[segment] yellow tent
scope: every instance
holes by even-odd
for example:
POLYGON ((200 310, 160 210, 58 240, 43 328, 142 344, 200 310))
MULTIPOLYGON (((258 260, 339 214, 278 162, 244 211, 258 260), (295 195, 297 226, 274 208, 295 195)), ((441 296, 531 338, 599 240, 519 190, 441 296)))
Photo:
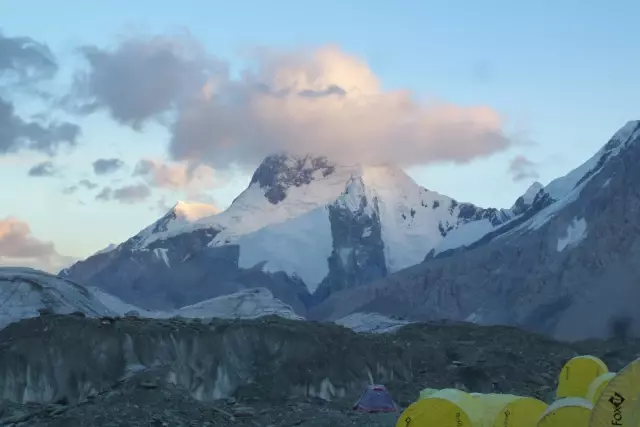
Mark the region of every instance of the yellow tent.
POLYGON ((535 427, 538 420, 547 407, 547 404, 534 398, 517 396, 506 394, 480 394, 475 397, 481 406, 481 416, 480 421, 477 427, 535 427))
POLYGON ((396 423, 396 427, 429 427, 433 426, 444 427, 476 427, 477 420, 479 420, 481 411, 475 399, 467 393, 454 389, 445 389, 436 392, 425 398, 417 401, 408 407, 401 415, 396 423))
POLYGON ((589 387, 587 395, 587 400, 591 401, 593 405, 595 405, 599 396, 608 384, 616 375, 616 373, 609 372, 604 374, 603 374, 593 380, 589 387))
POLYGON ((588 390, 591 383, 598 377, 603 374, 608 372, 608 369, 604 362, 597 357, 585 355, 572 358, 564 366, 558 378, 558 387, 556 393, 556 398, 559 399, 570 397, 587 398, 588 390))
POLYGON ((551 405, 547 409, 541 416, 536 425, 538 427, 589 427, 589 423, 591 412, 593 407, 591 403, 585 399, 579 398, 565 398, 556 401, 551 405))
POLYGON ((622 370, 610 381, 598 397, 591 416, 590 427, 610 426, 638 427, 640 424, 640 400, 638 397, 640 393, 640 359, 637 359, 622 370))

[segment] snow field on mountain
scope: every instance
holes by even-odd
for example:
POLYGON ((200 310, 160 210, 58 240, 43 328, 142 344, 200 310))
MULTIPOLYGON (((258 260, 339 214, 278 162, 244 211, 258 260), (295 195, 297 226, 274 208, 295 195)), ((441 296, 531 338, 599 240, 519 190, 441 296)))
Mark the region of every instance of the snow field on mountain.
POLYGON ((236 242, 240 247, 239 268, 249 268, 266 261, 263 270, 270 272, 283 271, 291 277, 297 276, 304 281, 310 292, 314 292, 319 284, 329 272, 328 259, 333 251, 333 243, 328 208, 323 206, 292 218, 285 222, 277 223, 240 237, 236 242))
POLYGON ((560 252, 566 248, 577 244, 585 238, 587 234, 587 224, 584 218, 574 218, 571 223, 567 226, 566 235, 558 239, 557 246, 557 251, 560 252))

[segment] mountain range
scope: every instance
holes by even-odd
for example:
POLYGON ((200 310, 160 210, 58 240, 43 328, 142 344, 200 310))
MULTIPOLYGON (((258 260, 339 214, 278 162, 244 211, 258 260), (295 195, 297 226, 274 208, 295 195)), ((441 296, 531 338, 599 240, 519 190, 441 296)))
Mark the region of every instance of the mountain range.
POLYGON ((606 335, 610 320, 621 317, 639 320, 633 303, 640 300, 636 281, 640 275, 633 261, 637 248, 640 173, 635 171, 640 157, 640 121, 626 123, 589 161, 545 186, 535 182, 509 209, 481 208, 420 187, 404 171, 391 165, 344 165, 323 157, 279 154, 267 157, 257 168, 247 188, 222 213, 208 205, 179 202, 161 218, 126 241, 110 247, 60 272, 60 277, 103 290, 131 304, 150 310, 171 310, 256 287, 267 288, 275 298, 292 307, 298 315, 312 319, 337 320, 355 313, 376 313, 413 320, 453 319, 488 324, 509 324, 567 339, 606 335))

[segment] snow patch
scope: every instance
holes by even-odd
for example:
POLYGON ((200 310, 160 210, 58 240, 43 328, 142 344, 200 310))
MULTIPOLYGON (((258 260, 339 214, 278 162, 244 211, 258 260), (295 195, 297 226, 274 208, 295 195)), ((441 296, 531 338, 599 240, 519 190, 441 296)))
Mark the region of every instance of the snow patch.
POLYGON ((302 279, 312 294, 329 272, 328 259, 333 251, 333 243, 328 208, 321 207, 300 216, 292 218, 288 221, 263 228, 253 233, 241 237, 237 242, 240 247, 239 268, 251 268, 260 263, 266 261, 265 270, 270 271, 283 271, 291 277, 296 276, 302 279))
POLYGON ((11 323, 27 318, 38 317, 40 309, 45 309, 57 314, 69 314, 75 312, 81 312, 89 316, 106 316, 114 314, 105 306, 90 292, 85 288, 77 284, 43 272, 27 268, 6 267, 0 269, 0 329, 11 323))
POLYGON ((164 263, 167 267, 171 267, 169 260, 167 255, 168 249, 162 248, 157 248, 153 250, 153 252, 157 258, 164 262, 164 263))
POLYGON ((470 245, 479 240, 496 228, 489 219, 481 219, 483 220, 471 221, 449 232, 436 248, 434 255, 449 250, 470 245))
POLYGON ((576 187, 561 199, 551 204, 540 211, 535 216, 518 228, 518 229, 522 229, 523 227, 527 227, 531 230, 535 230, 539 229, 552 219, 555 215, 567 206, 577 200, 581 192, 591 178, 589 178, 576 187))
POLYGON ((196 304, 184 307, 169 313, 172 315, 190 318, 212 318, 212 317, 229 319, 234 318, 256 318, 271 315, 277 315, 285 318, 297 320, 302 320, 303 318, 295 313, 292 307, 277 299, 273 295, 267 288, 255 288, 203 301, 196 304))
POLYGON ((567 228, 565 237, 559 238, 557 244, 557 251, 560 252, 569 246, 572 246, 577 244, 585 238, 587 234, 587 224, 584 218, 578 219, 574 218, 567 228))
POLYGON ((377 313, 354 313, 333 322, 337 324, 353 330, 358 333, 391 333, 396 331, 400 328, 413 322, 393 319, 377 313))

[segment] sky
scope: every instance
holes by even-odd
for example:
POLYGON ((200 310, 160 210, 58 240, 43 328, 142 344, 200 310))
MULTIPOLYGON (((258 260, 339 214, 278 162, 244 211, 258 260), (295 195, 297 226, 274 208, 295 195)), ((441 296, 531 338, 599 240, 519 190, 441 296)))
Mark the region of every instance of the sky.
POLYGON ((178 200, 201 201, 223 209, 244 189, 262 156, 279 151, 325 154, 342 162, 389 162, 404 168, 422 187, 485 207, 510 207, 535 179, 545 184, 587 160, 628 120, 639 119, 640 56, 636 55, 640 32, 636 31, 640 2, 566 1, 561 2, 356 0, 319 2, 238 0, 232 2, 185 0, 178 2, 150 0, 96 2, 29 0, 1 0, 0 11, 0 264, 20 264, 55 271, 112 243, 120 243, 157 219, 178 200))

